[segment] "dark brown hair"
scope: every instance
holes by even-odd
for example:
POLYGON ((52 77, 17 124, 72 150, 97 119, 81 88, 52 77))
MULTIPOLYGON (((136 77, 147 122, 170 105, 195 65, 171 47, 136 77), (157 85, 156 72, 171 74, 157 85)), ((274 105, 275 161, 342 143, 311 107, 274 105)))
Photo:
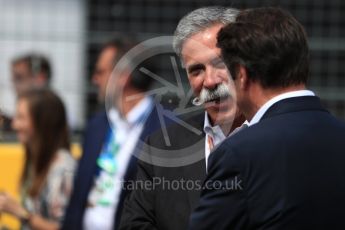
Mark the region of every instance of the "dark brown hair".
POLYGON ((32 197, 36 197, 41 190, 44 183, 50 167, 58 150, 63 148, 69 150, 70 146, 69 132, 64 104, 58 96, 50 90, 43 88, 38 89, 36 88, 24 92, 19 96, 18 100, 26 100, 28 104, 30 116, 34 131, 33 141, 25 146, 25 152, 26 158, 22 178, 22 188, 28 185, 27 192, 32 197))
MULTIPOLYGON (((137 62, 141 63, 132 70, 130 80, 130 84, 137 89, 144 92, 149 89, 153 82, 152 78, 147 76, 140 71, 140 68, 144 67, 154 73, 156 72, 156 64, 153 58, 149 58, 143 61, 135 60, 140 58, 131 57, 134 59, 130 60, 131 65, 135 65, 136 61, 137 62)), ((128 34, 118 34, 118 35, 103 45, 102 51, 109 48, 116 48, 116 54, 113 61, 113 69, 119 60, 128 52, 137 45, 139 44, 135 36, 128 34)))
POLYGON ((241 65, 245 67, 250 80, 259 82, 265 88, 284 87, 306 83, 309 75, 309 50, 308 48, 306 34, 301 24, 289 13, 279 8, 269 7, 261 8, 246 10, 240 13, 236 19, 236 22, 226 26, 218 33, 218 47, 221 48, 223 58, 233 78, 236 78, 238 65, 241 65))

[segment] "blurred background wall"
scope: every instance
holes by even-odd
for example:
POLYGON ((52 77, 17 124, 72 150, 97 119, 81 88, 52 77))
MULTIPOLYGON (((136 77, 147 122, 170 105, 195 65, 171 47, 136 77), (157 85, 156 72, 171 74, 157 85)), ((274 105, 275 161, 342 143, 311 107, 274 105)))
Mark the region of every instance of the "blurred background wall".
MULTIPOLYGON (((194 9, 202 6, 215 5, 222 5, 235 7, 240 9, 253 7, 268 6, 279 6, 291 12, 305 27, 309 38, 309 43, 311 51, 311 75, 309 85, 323 100, 324 105, 340 118, 345 119, 345 1, 339 0, 145 0, 141 1, 137 0, 90 0, 87 5, 88 13, 87 21, 89 35, 88 39, 87 52, 89 56, 87 65, 89 74, 92 69, 92 64, 95 60, 96 55, 101 41, 114 31, 127 31, 139 34, 142 39, 159 35, 171 35, 174 31, 179 19, 187 13, 194 9)), ((162 63, 161 67, 164 76, 171 76, 171 72, 169 64, 162 63)), ((89 94, 88 98, 89 106, 91 106, 92 94, 89 94)))
MULTIPOLYGON (((0 103, 2 110, 13 114, 14 106, 14 99, 10 79, 10 60, 15 56, 31 51, 41 52, 49 57, 53 66, 53 86, 63 98, 69 111, 70 120, 76 130, 82 130, 86 120, 97 108, 96 89, 91 83, 91 78, 97 56, 102 43, 106 41, 114 34, 124 32, 131 32, 143 40, 161 35, 172 35, 179 19, 188 12, 198 7, 210 5, 222 5, 243 8, 265 6, 279 6, 288 10, 301 21, 308 33, 311 51, 311 76, 309 86, 323 99, 323 103, 339 118, 345 119, 345 16, 345 1, 338 0, 214 0, 49 0, 0 0, 0 103)), ((170 63, 163 58, 159 66, 161 74, 173 82, 174 78, 170 63)), ((188 86, 184 71, 180 71, 183 76, 183 82, 188 86)))
POLYGON ((0 0, 0 106, 4 113, 13 115, 15 107, 15 97, 11 79, 11 62, 13 58, 33 52, 42 54, 48 58, 52 66, 52 86, 59 94, 63 99, 67 108, 70 122, 73 128, 82 128, 84 124, 85 104, 85 82, 86 40, 86 2, 79 0, 0 0))

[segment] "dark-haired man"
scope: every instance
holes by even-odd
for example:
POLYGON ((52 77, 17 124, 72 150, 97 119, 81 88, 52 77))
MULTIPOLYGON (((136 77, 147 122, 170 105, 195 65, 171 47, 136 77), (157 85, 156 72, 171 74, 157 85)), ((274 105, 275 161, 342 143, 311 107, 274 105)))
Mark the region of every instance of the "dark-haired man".
POLYGON ((305 89, 309 73, 309 54, 306 35, 302 26, 291 14, 278 8, 259 8, 241 12, 234 23, 223 28, 218 35, 218 45, 221 49, 224 60, 231 73, 236 89, 238 105, 249 121, 249 127, 226 141, 210 156, 208 174, 206 181, 207 187, 202 193, 199 205, 191 216, 189 229, 242 229, 277 229, 281 230, 324 229, 345 229, 344 213, 345 209, 345 159, 344 148, 345 126, 321 106, 320 99, 313 92, 305 89))
MULTIPOLYGON (((137 44, 131 37, 123 35, 114 39, 102 48, 96 67, 93 80, 99 90, 98 98, 101 103, 111 99, 114 106, 106 112, 100 112, 90 120, 86 129, 83 144, 83 154, 79 164, 74 185, 74 189, 66 213, 62 229, 68 230, 79 229, 89 230, 100 229, 104 230, 117 229, 122 211, 123 201, 130 191, 125 189, 127 182, 135 179, 137 159, 134 155, 147 135, 159 128, 158 118, 155 109, 153 99, 145 94, 152 82, 151 78, 147 77, 136 70, 131 71, 129 66, 124 66, 121 73, 116 73, 111 80, 111 75, 116 63, 137 44), (106 90, 108 84, 116 88, 116 92, 121 92, 121 95, 117 94, 106 97, 106 90), (132 96, 136 97, 132 100, 127 100, 132 96)), ((148 62, 138 64, 152 71, 152 65, 148 66, 148 62)))

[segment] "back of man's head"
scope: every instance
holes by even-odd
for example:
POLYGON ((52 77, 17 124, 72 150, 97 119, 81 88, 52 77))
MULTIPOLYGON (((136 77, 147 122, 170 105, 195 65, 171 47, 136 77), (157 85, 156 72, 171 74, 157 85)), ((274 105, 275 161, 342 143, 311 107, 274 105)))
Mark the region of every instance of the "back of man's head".
POLYGON ((241 12, 236 19, 236 22, 221 29, 218 35, 218 45, 221 49, 224 60, 233 78, 236 78, 239 65, 245 67, 249 80, 258 82, 264 88, 282 88, 306 83, 309 75, 309 52, 306 34, 301 24, 289 13, 281 9, 272 7, 252 9, 241 12))

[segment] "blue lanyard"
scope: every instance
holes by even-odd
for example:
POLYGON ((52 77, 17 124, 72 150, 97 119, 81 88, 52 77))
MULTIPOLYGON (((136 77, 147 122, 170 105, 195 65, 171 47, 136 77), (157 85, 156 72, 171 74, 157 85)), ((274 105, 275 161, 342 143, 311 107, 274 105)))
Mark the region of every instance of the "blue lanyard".
POLYGON ((107 140, 104 145, 100 154, 100 155, 97 160, 97 164, 101 169, 106 171, 111 174, 115 173, 117 169, 117 164, 116 159, 115 157, 118 152, 120 148, 120 145, 116 143, 115 135, 115 131, 114 133, 110 127, 108 132, 107 139, 107 140))
MULTIPOLYGON (((106 141, 99 156, 97 160, 97 165, 103 170, 111 174, 113 174, 117 171, 118 165, 117 161, 116 160, 116 156, 119 151, 121 146, 116 142, 116 130, 114 126, 114 128, 115 129, 109 128, 106 141)), ((146 120, 150 113, 153 107, 152 105, 150 109, 149 107, 139 118, 134 124, 134 125, 138 125, 142 123, 146 120)))

